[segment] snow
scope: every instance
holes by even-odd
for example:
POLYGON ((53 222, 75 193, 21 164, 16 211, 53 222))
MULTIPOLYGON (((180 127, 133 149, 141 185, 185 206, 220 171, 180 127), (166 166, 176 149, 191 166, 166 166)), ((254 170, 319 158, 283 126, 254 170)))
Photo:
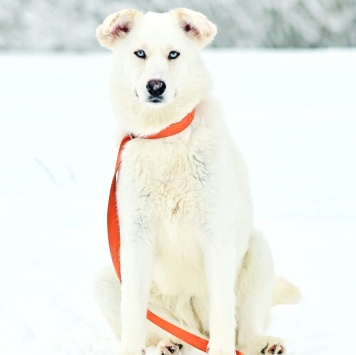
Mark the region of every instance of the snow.
MULTIPOLYGON (((106 238, 106 204, 116 156, 113 134, 114 122, 108 97, 107 79, 111 58, 109 53, 66 55, 2 53, 0 57, 0 268, 1 272, 0 297, 0 354, 15 355, 89 354, 112 355, 118 353, 119 341, 114 338, 102 317, 93 298, 91 286, 95 272, 110 261, 106 238)), ((273 309, 270 333, 286 337, 291 355, 350 355, 354 353, 352 341, 355 337, 356 261, 354 255, 354 239, 356 235, 356 99, 356 50, 269 51, 210 50, 203 54, 214 78, 215 92, 224 106, 230 132, 243 152, 249 165, 256 215, 256 224, 270 240, 277 271, 299 285, 304 295, 303 303, 295 306, 279 306, 273 309)))

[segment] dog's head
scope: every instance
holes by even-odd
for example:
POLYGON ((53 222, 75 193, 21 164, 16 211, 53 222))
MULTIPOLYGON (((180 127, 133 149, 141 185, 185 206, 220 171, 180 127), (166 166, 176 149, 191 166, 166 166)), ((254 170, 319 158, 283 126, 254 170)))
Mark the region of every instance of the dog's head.
POLYGON ((216 26, 209 21, 203 14, 187 9, 178 9, 165 13, 160 14, 150 12, 145 14, 129 9, 109 15, 97 29, 97 36, 101 44, 114 52, 114 68, 111 78, 114 90, 113 94, 125 98, 126 102, 138 106, 143 105, 158 108, 166 106, 176 102, 180 103, 193 101, 197 94, 205 93, 207 84, 205 70, 199 59, 199 51, 213 40, 217 32, 216 26))

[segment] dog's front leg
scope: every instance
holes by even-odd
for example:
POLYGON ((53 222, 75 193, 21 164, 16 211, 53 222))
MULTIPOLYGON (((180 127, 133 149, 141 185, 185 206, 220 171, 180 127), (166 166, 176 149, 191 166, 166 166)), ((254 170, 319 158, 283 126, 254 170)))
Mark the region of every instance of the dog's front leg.
POLYGON ((203 249, 209 297, 209 331, 210 335, 209 350, 209 355, 233 355, 235 352, 235 339, 236 319, 235 312, 236 298, 234 289, 236 277, 236 248, 233 240, 228 239, 228 235, 231 235, 231 230, 221 230, 214 233, 209 233, 205 240, 203 249))
POLYGON ((153 254, 151 237, 148 226, 149 224, 147 218, 142 214, 137 212, 126 214, 124 211, 121 226, 122 235, 121 240, 121 263, 122 285, 121 314, 121 349, 120 354, 125 355, 142 355, 145 344, 146 332, 146 315, 152 275, 153 254))

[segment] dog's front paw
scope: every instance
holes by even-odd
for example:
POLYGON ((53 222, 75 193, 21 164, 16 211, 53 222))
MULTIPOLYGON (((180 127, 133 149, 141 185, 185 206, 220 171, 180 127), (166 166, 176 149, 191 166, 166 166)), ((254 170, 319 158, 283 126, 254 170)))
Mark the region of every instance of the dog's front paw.
POLYGON ((181 354, 181 350, 183 347, 183 345, 172 341, 171 339, 164 339, 159 342, 157 346, 157 355, 179 355, 181 354))
POLYGON ((264 338, 263 343, 261 342, 259 343, 264 345, 260 345, 260 354, 267 355, 286 355, 286 348, 285 344, 283 340, 279 338, 271 337, 268 336, 264 338))

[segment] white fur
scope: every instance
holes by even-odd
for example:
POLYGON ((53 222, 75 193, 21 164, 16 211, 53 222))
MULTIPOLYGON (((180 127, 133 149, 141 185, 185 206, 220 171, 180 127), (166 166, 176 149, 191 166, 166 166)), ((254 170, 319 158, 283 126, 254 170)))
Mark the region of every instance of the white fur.
POLYGON ((114 61, 111 77, 112 102, 122 130, 121 135, 132 133, 138 136, 153 134, 182 119, 186 114, 195 109, 195 120, 186 130, 174 136, 155 140, 136 138, 128 143, 123 153, 117 192, 121 229, 121 269, 123 282, 120 286, 112 267, 105 269, 98 277, 95 288, 100 307, 114 331, 121 339, 121 355, 141 355, 145 345, 160 345, 159 352, 164 347, 160 341, 170 336, 148 322, 145 317, 147 307, 169 320, 193 332, 210 338, 209 351, 210 355, 233 355, 236 347, 251 355, 257 355, 268 345, 266 352, 275 344, 285 346, 282 340, 263 335, 272 304, 298 297, 297 288, 280 279, 274 291, 275 280, 271 255, 267 242, 253 227, 253 215, 246 168, 243 160, 234 146, 224 123, 219 105, 209 94, 211 87, 209 75, 199 56, 199 51, 213 39, 217 28, 201 14, 185 9, 177 9, 165 14, 149 13, 144 15, 133 10, 124 10, 109 16, 97 30, 97 35, 101 43, 113 51, 114 61), (154 79, 164 81, 167 86, 160 103, 148 102, 147 82, 154 79), (181 53, 177 59, 167 60, 171 50, 181 53), (144 49, 146 59, 138 58, 133 52, 144 49))

